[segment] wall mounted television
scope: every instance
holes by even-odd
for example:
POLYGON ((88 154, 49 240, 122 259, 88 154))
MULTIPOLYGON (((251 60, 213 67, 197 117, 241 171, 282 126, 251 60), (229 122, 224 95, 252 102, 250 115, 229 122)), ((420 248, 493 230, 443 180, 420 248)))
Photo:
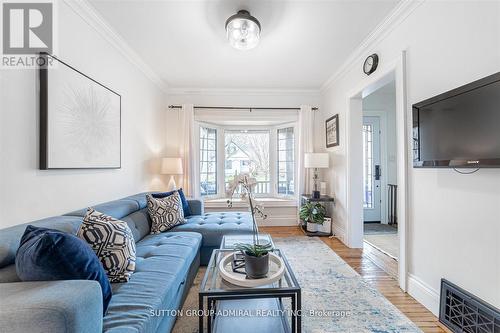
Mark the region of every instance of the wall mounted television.
POLYGON ((436 96, 413 105, 413 167, 446 168, 472 168, 493 167, 500 168, 500 72, 436 96))

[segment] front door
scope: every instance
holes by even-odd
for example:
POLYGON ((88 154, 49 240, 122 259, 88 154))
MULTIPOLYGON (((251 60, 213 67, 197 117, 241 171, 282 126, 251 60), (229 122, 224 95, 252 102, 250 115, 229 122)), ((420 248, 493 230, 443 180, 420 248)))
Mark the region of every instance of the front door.
POLYGON ((364 197, 363 203, 364 213, 364 222, 381 222, 381 187, 380 189, 381 180, 380 149, 380 118, 376 116, 365 116, 363 119, 363 175, 364 197))

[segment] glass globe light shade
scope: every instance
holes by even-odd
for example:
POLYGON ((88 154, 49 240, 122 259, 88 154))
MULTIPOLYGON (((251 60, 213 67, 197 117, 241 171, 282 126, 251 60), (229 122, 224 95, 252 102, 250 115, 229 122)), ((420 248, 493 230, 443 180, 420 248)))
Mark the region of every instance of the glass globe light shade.
POLYGON ((259 42, 261 29, 260 22, 255 17, 251 16, 249 12, 241 9, 238 13, 228 18, 226 22, 226 31, 228 40, 231 46, 240 50, 247 50, 256 47, 259 42))

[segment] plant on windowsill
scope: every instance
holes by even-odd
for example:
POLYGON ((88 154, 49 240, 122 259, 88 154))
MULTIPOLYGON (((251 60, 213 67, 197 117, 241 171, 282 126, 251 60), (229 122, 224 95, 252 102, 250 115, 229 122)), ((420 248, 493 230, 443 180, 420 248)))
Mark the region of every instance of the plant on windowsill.
POLYGON ((326 208, 321 204, 317 202, 306 202, 300 209, 299 216, 302 221, 306 223, 306 227, 307 231, 312 232, 318 232, 318 225, 323 225, 326 214, 326 208))
POLYGON ((260 244, 258 228, 256 221, 256 215, 266 220, 267 216, 264 212, 263 206, 256 204, 253 191, 257 183, 256 179, 251 177, 247 174, 235 175, 233 182, 229 186, 226 193, 229 198, 227 201, 228 207, 231 208, 233 204, 233 197, 239 188, 241 193, 238 193, 241 199, 248 202, 252 218, 253 232, 253 241, 251 244, 239 243, 235 245, 235 249, 241 251, 244 256, 246 273, 249 278, 262 278, 266 276, 269 270, 269 253, 272 249, 272 245, 269 243, 260 244))

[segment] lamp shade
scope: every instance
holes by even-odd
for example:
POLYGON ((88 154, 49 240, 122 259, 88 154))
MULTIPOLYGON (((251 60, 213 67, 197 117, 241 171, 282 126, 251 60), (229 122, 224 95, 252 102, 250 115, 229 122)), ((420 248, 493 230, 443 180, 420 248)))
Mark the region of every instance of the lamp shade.
POLYGON ((183 173, 182 160, 181 158, 177 158, 173 157, 175 158, 162 158, 161 165, 161 174, 176 175, 182 175, 183 173))
POLYGON ((328 168, 329 166, 329 154, 327 153, 306 153, 305 156, 304 160, 304 164, 305 168, 328 168))

